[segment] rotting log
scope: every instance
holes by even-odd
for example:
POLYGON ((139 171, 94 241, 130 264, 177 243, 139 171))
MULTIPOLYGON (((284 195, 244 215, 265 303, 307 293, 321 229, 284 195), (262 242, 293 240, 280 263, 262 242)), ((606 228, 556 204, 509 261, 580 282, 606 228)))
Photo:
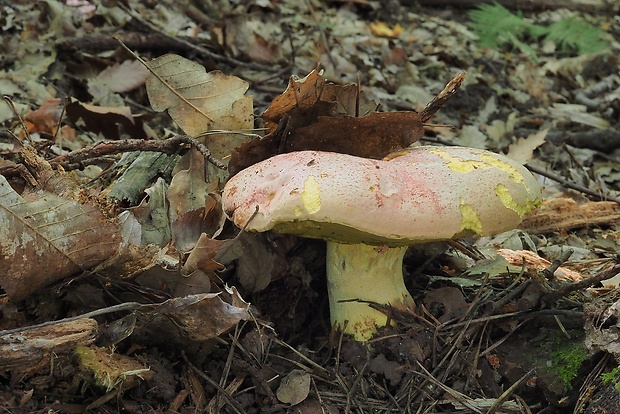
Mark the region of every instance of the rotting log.
POLYGON ((23 371, 34 371, 48 364, 52 355, 59 356, 72 353, 77 344, 88 345, 93 343, 97 335, 98 325, 94 319, 88 318, 83 318, 39 327, 18 332, 14 332, 0 336, 0 372, 16 370, 23 371))

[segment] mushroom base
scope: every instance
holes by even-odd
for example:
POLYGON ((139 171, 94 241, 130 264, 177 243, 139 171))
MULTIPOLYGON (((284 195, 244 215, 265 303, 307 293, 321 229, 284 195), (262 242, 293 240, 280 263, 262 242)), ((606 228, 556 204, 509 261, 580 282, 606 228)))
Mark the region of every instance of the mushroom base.
POLYGON ((369 303, 388 305, 398 309, 415 309, 415 303, 404 285, 402 269, 403 257, 408 247, 398 247, 374 246, 362 244, 344 244, 332 242, 327 242, 327 277, 331 319, 332 325, 348 334, 353 335, 356 340, 368 340, 376 331, 377 327, 386 326, 388 319, 386 315, 370 307, 369 303))

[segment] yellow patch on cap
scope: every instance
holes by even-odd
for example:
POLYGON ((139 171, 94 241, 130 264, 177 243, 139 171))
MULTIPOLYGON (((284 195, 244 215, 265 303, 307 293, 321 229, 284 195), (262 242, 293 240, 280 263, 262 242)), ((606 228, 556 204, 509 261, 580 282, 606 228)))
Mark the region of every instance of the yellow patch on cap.
POLYGON ((482 224, 478 215, 476 211, 470 204, 466 204, 461 200, 459 208, 461 215, 461 232, 466 232, 468 231, 480 235, 482 234, 482 224))
POLYGON ((304 184, 304 189, 301 194, 302 203, 304 207, 309 214, 313 214, 319 211, 321 207, 320 190, 319 184, 313 176, 309 176, 306 180, 304 184))
MULTIPOLYGON (((524 183, 524 178, 521 172, 513 166, 491 155, 483 154, 479 154, 480 158, 484 159, 486 162, 499 169, 509 174, 511 180, 516 183, 524 183)), ((530 190, 528 187, 528 193, 530 190)))
POLYGON ((509 189, 503 184, 499 184, 495 187, 495 191, 499 198, 502 204, 507 208, 513 211, 518 214, 520 218, 521 218, 539 204, 539 199, 529 200, 523 205, 516 202, 510 193, 509 189))
POLYGON ((461 158, 448 153, 447 151, 439 149, 434 149, 429 151, 439 156, 448 162, 447 165, 451 170, 461 173, 467 173, 472 172, 479 169, 489 169, 493 167, 493 165, 489 163, 484 161, 464 159, 461 158))

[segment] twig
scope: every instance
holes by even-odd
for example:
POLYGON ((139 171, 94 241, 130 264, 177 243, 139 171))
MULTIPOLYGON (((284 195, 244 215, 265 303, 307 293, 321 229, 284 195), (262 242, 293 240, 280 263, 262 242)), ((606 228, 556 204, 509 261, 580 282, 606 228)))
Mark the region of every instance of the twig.
POLYGON ((547 269, 542 269, 542 274, 549 280, 553 278, 555 272, 562 264, 568 260, 573 253, 573 249, 569 248, 562 252, 562 253, 559 257, 555 259, 547 269))
POLYGON ((575 291, 583 290, 583 289, 594 286, 604 280, 610 279, 620 273, 620 263, 616 263, 615 265, 607 269, 600 271, 591 277, 577 282, 566 285, 557 290, 544 295, 540 300, 544 303, 550 303, 575 291))
MULTIPOLYGON (((14 114, 17 118, 19 123, 23 129, 25 137, 26 137, 28 142, 32 144, 32 140, 30 134, 26 125, 22 117, 11 99, 8 95, 3 95, 3 97, 4 101, 8 104, 14 114)), ((13 134, 13 136, 21 142, 21 140, 17 136, 13 134)))
POLYGON ((422 121, 424 123, 430 119, 458 90, 462 84, 467 73, 466 71, 461 71, 450 81, 438 95, 431 100, 419 114, 422 121))
POLYGON ((240 406, 238 402, 233 399, 226 389, 221 386, 214 380, 207 375, 200 369, 191 363, 188 359, 184 351, 181 354, 184 361, 196 374, 212 386, 216 388, 224 397, 226 401, 234 412, 238 414, 242 414, 246 411, 240 406))
POLYGON ((54 158, 49 160, 49 164, 61 166, 66 170, 81 168, 81 162, 85 160, 108 155, 132 151, 151 151, 172 154, 178 151, 183 144, 189 145, 196 148, 205 158, 209 162, 221 169, 226 170, 227 166, 212 156, 208 148, 197 140, 185 135, 178 135, 173 137, 161 140, 144 140, 132 139, 117 141, 109 141, 97 143, 93 146, 77 150, 54 158))
POLYGON ((126 311, 133 311, 141 308, 142 307, 149 306, 136 302, 128 302, 100 309, 76 316, 62 319, 61 320, 44 322, 44 323, 0 331, 0 337, 7 335, 23 332, 44 327, 67 322, 74 321, 85 318, 89 318, 115 312, 126 311))
POLYGON ((620 199, 613 197, 609 197, 567 180, 565 178, 529 164, 525 164, 525 167, 530 171, 548 178, 555 181, 559 183, 563 186, 583 193, 589 195, 593 197, 599 201, 613 201, 620 204, 620 199))
POLYGON ((314 9, 311 4, 309 0, 305 0, 306 5, 310 12, 312 17, 315 22, 320 35, 321 41, 326 52, 328 58, 334 69, 334 71, 337 67, 336 63, 332 55, 327 38, 326 34, 321 25, 314 9))
POLYGON ((531 370, 527 372, 498 397, 487 411, 487 414, 492 414, 496 412, 496 409, 500 408, 509 396, 514 393, 517 388, 525 381, 530 378, 535 369, 531 369, 531 370))

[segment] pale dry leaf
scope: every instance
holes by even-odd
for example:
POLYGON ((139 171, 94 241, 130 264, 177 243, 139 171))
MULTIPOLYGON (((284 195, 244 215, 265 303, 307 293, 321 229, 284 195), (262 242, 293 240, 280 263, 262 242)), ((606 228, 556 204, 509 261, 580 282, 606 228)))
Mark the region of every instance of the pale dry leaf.
POLYGON ((141 245, 153 244, 162 247, 171 241, 172 237, 169 218, 168 203, 166 196, 168 185, 164 179, 159 177, 153 185, 145 190, 146 196, 139 205, 130 209, 141 228, 141 245))
POLYGON ((536 133, 532 134, 525 138, 519 138, 516 143, 510 144, 507 156, 517 162, 523 164, 527 163, 533 156, 534 150, 543 144, 549 129, 544 129, 536 133))
POLYGON ((167 54, 148 62, 148 67, 159 76, 152 75, 148 77, 146 83, 149 100, 153 109, 159 112, 166 110, 188 136, 197 136, 212 129, 229 129, 227 125, 223 125, 222 120, 231 115, 234 103, 238 100, 243 98, 249 86, 246 81, 234 76, 228 76, 218 71, 206 73, 206 69, 197 63, 177 55, 167 54))
POLYGON ((124 62, 110 66, 100 72, 97 78, 100 82, 106 85, 111 92, 126 92, 142 86, 145 82, 149 74, 148 70, 137 60, 126 60, 124 62))
POLYGON ((25 199, 15 192, 3 176, 0 176, 0 269, 4 269, 0 275, 0 285, 7 293, 12 300, 18 300, 51 283, 78 272, 91 269, 116 253, 121 242, 117 224, 105 218, 98 208, 88 204, 83 204, 42 191, 31 194, 29 199, 25 199))
POLYGON ((303 401, 308 397, 310 389, 311 379, 310 374, 304 370, 295 369, 283 378, 276 392, 276 395, 279 401, 286 404, 295 405, 303 401))

